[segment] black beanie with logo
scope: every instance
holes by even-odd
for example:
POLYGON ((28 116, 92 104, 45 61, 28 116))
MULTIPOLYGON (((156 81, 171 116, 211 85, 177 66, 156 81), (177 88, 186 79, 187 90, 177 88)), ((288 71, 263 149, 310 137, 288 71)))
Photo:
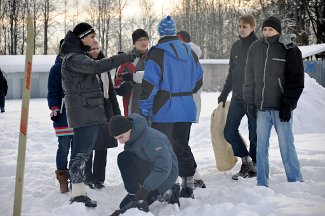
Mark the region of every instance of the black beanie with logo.
POLYGON ((83 22, 78 24, 77 24, 73 30, 73 34, 75 35, 81 39, 83 38, 89 34, 90 34, 96 31, 94 29, 90 24, 83 22))

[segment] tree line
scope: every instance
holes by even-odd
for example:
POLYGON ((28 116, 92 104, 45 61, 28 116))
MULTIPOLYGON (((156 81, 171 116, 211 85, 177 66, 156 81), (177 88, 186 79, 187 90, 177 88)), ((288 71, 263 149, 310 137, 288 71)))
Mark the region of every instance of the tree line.
MULTIPOLYGON (((57 54, 59 40, 64 37, 65 33, 78 23, 83 21, 88 22, 94 26, 97 32, 104 54, 110 55, 120 51, 129 51, 132 47, 131 33, 138 28, 142 28, 148 31, 151 45, 156 44, 159 38, 157 31, 157 26, 160 20, 166 16, 163 10, 157 14, 153 7, 153 0, 138 0, 139 8, 136 12, 136 16, 129 17, 124 13, 131 0, 87 0, 83 6, 79 0, 0 0, 0 55, 17 55, 25 53, 26 45, 26 22, 27 14, 32 14, 34 21, 34 29, 35 37, 34 54, 57 54), (80 15, 82 11, 87 11, 87 17, 80 15)), ((200 46, 203 52, 203 58, 228 58, 231 44, 238 39, 237 22, 238 17, 245 14, 251 14, 257 19, 257 35, 261 35, 261 26, 264 19, 271 15, 277 16, 282 22, 283 34, 296 34, 296 41, 298 45, 305 45, 325 42, 325 4, 323 0, 235 0, 231 1, 225 0, 179 0, 177 4, 171 6, 173 11, 170 15, 175 19, 178 30, 185 30, 189 32, 193 42, 200 46)))

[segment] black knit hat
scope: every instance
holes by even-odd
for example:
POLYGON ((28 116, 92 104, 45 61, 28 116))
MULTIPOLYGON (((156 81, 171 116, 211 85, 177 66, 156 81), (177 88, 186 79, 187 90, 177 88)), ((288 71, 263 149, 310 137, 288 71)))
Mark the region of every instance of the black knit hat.
POLYGON ((183 42, 187 43, 191 42, 190 36, 188 32, 184 31, 180 31, 177 33, 177 37, 183 41, 183 42))
POLYGON ((133 45, 139 38, 144 37, 149 38, 148 34, 145 30, 141 29, 139 29, 135 30, 132 34, 133 45))
POLYGON ((90 34, 96 31, 94 29, 90 24, 83 22, 78 24, 77 24, 73 30, 73 34, 75 35, 81 39, 83 38, 89 34, 90 34))
POLYGON ((277 18, 273 16, 271 16, 266 19, 264 21, 262 25, 262 31, 264 27, 271 27, 277 31, 279 33, 281 33, 281 21, 277 18))
POLYGON ((115 137, 120 135, 130 130, 131 129, 131 125, 129 119, 125 117, 120 115, 116 115, 111 118, 109 122, 109 131, 112 137, 115 137))

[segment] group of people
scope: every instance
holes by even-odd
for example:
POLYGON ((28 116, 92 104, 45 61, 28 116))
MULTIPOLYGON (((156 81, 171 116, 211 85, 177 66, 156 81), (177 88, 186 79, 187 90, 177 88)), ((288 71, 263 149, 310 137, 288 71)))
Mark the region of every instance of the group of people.
MULTIPOLYGON (((200 90, 203 84, 203 71, 199 59, 202 53, 199 47, 192 43, 189 34, 185 31, 177 32, 175 21, 168 15, 158 24, 159 42, 148 50, 149 36, 145 30, 137 29, 132 33, 133 49, 128 53, 122 53, 106 58, 100 50, 100 45, 93 27, 87 23, 79 23, 60 43, 60 52, 50 72, 48 83, 48 103, 59 144, 56 159, 57 170, 55 171, 62 194, 69 191, 68 178, 71 184, 71 202, 82 202, 88 207, 96 207, 97 203, 86 195, 85 184, 92 188, 100 189, 104 187, 107 152, 107 148, 116 147, 118 142, 124 144, 124 151, 118 155, 117 162, 127 194, 113 215, 117 215, 133 207, 149 212, 149 205, 158 200, 179 205, 179 197, 193 198, 195 186, 205 188, 205 184, 197 170, 197 164, 189 144, 191 124, 199 121, 200 107, 200 90), (116 94, 123 97, 124 116, 122 117, 116 94), (113 82, 109 71, 115 68, 116 72, 113 82), (179 176, 182 180, 181 185, 176 182, 179 176), (68 163, 69 148, 71 151, 70 163, 68 163)), ((256 22, 253 16, 245 15, 238 19, 239 40, 234 43, 231 50, 229 73, 224 87, 218 99, 218 103, 225 103, 228 95, 232 90, 232 96, 224 133, 225 139, 232 145, 235 156, 242 158, 242 165, 238 174, 232 178, 257 176, 257 185, 269 186, 268 146, 271 127, 274 125, 278 134, 281 153, 288 181, 303 181, 293 141, 291 116, 304 86, 302 60, 300 51, 292 41, 281 35, 281 22, 273 16, 265 20, 262 27, 263 37, 258 39, 255 33, 256 22), (238 130, 241 120, 245 114, 248 118, 250 147, 248 151, 245 143, 238 130)))
POLYGON ((235 181, 240 176, 244 178, 257 176, 257 185, 269 187, 269 161, 268 156, 269 140, 272 126, 274 126, 277 133, 281 156, 284 166, 288 182, 303 181, 295 148, 292 130, 292 111, 296 108, 298 100, 304 88, 304 73, 303 62, 301 52, 292 40, 291 35, 281 35, 281 21, 272 15, 263 21, 262 28, 263 37, 259 38, 255 35, 256 21, 252 15, 243 15, 238 20, 239 39, 232 45, 230 57, 229 72, 223 89, 218 99, 218 103, 224 104, 227 99, 228 94, 232 91, 232 96, 224 130, 224 137, 232 146, 234 155, 242 159, 242 165, 239 172, 232 177, 235 181), (249 151, 247 148, 244 140, 239 133, 240 122, 245 114, 248 119, 249 141, 249 151))

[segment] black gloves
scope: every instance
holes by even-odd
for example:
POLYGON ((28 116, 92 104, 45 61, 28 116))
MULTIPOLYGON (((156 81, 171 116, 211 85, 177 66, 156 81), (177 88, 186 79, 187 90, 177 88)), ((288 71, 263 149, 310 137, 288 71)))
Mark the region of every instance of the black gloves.
POLYGON ((220 94, 220 96, 218 98, 218 104, 222 102, 223 103, 222 107, 225 107, 225 103, 227 99, 227 96, 226 96, 222 94, 220 94))
POLYGON ((255 119, 257 118, 257 111, 255 105, 251 104, 247 105, 247 114, 255 119))
POLYGON ((126 72, 122 73, 122 79, 125 81, 132 81, 133 83, 133 73, 131 72, 126 72))
POLYGON ((124 206, 122 206, 122 208, 113 212, 114 213, 110 215, 113 216, 117 216, 124 213, 126 211, 131 208, 136 208, 142 211, 147 212, 149 211, 149 207, 147 202, 146 199, 147 195, 148 197, 149 192, 146 191, 143 187, 144 186, 140 186, 139 190, 136 193, 134 197, 134 201, 131 201, 124 206))
POLYGON ((134 199, 134 201, 145 200, 147 196, 149 193, 149 192, 144 189, 142 185, 136 193, 134 199))
POLYGON ((291 107, 280 107, 279 113, 279 117, 282 123, 283 122, 288 122, 291 118, 291 111, 292 111, 291 107))
POLYGON ((60 110, 58 108, 54 107, 51 109, 51 111, 50 116, 52 121, 56 122, 59 121, 60 117, 60 110))

